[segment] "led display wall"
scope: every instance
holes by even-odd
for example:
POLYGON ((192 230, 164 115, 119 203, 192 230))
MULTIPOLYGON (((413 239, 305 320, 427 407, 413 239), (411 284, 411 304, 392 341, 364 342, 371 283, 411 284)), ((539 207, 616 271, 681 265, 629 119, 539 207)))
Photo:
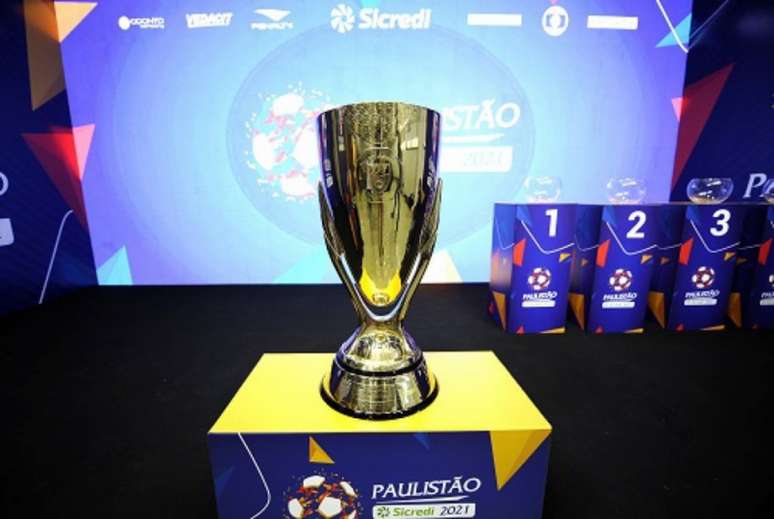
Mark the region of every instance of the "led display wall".
POLYGON ((445 185, 439 240, 427 280, 482 281, 488 278, 493 202, 524 199, 519 187, 528 174, 561 178, 563 202, 603 202, 606 184, 611 177, 637 177, 645 182, 649 203, 669 199, 678 122, 677 102, 682 93, 686 53, 676 44, 680 29, 690 22, 691 0, 503 1, 364 1, 360 2, 216 1, 178 2, 119 0, 98 3, 72 28, 62 45, 73 126, 94 125, 90 152, 82 182, 98 277, 102 284, 270 283, 327 282, 337 279, 324 250, 315 190, 319 175, 314 119, 321 110, 341 104, 369 100, 400 100, 429 106, 443 113, 441 172, 445 185))

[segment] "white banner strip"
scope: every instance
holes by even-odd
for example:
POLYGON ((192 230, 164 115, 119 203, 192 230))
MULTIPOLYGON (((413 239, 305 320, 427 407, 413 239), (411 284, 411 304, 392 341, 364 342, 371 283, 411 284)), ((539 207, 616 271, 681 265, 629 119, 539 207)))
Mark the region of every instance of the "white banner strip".
POLYGON ((471 26, 488 26, 511 27, 522 27, 522 14, 514 13, 469 13, 467 16, 467 24, 471 26))
POLYGON ((587 19, 587 28, 590 29, 626 30, 638 30, 638 17, 630 16, 618 16, 596 15, 590 15, 587 19))

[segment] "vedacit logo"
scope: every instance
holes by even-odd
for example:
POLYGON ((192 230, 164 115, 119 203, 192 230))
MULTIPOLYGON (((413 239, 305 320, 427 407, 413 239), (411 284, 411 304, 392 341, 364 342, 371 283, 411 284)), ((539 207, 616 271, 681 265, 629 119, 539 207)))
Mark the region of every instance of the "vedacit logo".
MULTIPOLYGON (((396 13, 384 12, 377 8, 361 8, 357 14, 358 23, 356 29, 401 30, 423 30, 430 29, 432 9, 424 8, 412 13, 396 13)), ((355 11, 351 6, 342 3, 335 6, 331 11, 331 27, 339 33, 347 33, 355 28, 355 11)))
POLYGON ((165 17, 138 17, 132 18, 125 16, 121 16, 118 20, 118 27, 126 31, 133 27, 141 29, 165 29, 165 17))
POLYGON ((215 13, 190 13, 186 14, 186 22, 189 29, 212 27, 226 27, 230 25, 233 16, 233 12, 219 12, 215 13))
POLYGON ((257 9, 253 12, 258 15, 262 19, 259 21, 255 21, 251 23, 251 29, 264 31, 269 30, 284 30, 293 29, 294 23, 285 19, 291 14, 292 11, 276 9, 257 9))

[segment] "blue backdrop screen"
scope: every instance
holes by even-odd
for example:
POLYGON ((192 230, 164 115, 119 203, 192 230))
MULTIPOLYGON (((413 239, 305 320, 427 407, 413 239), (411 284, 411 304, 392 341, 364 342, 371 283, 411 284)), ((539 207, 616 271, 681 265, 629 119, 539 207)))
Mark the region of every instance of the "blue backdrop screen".
POLYGON ((73 125, 95 125, 83 181, 85 201, 99 279, 102 284, 259 283, 327 282, 337 279, 324 251, 315 191, 319 173, 314 117, 328 107, 364 100, 401 100, 431 107, 443 113, 441 168, 445 189, 439 239, 428 279, 478 281, 488 279, 490 230, 494 201, 517 201, 526 175, 549 175, 561 178, 563 202, 600 202, 606 199, 605 185, 610 177, 633 176, 645 181, 648 202, 668 201, 678 123, 676 99, 681 97, 686 55, 677 43, 681 31, 690 26, 690 0, 466 2, 442 1, 285 2, 237 1, 166 2, 137 0, 100 2, 63 41, 63 54, 73 125))

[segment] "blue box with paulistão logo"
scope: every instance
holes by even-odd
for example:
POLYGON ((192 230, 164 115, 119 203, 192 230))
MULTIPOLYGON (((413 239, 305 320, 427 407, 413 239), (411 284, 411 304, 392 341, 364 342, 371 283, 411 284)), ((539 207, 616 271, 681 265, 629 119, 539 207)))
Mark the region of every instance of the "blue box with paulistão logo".
POLYGON ((348 519, 408 517, 441 518, 490 518, 499 517, 536 519, 541 516, 549 456, 551 427, 492 352, 428 352, 425 358, 440 382, 437 399, 424 410, 404 418, 382 421, 362 420, 343 415, 329 407, 320 396, 320 379, 330 366, 331 354, 265 354, 207 435, 219 518, 348 519))
POLYGON ((573 255, 576 204, 522 204, 496 203, 495 208, 491 257, 491 273, 488 312, 496 323, 509 333, 563 333, 565 329, 571 261, 573 255))
POLYGON ((643 331, 648 295, 658 243, 657 205, 628 205, 579 206, 576 228, 576 244, 574 254, 570 294, 570 306, 578 322, 582 328, 595 333, 639 333, 643 331))

